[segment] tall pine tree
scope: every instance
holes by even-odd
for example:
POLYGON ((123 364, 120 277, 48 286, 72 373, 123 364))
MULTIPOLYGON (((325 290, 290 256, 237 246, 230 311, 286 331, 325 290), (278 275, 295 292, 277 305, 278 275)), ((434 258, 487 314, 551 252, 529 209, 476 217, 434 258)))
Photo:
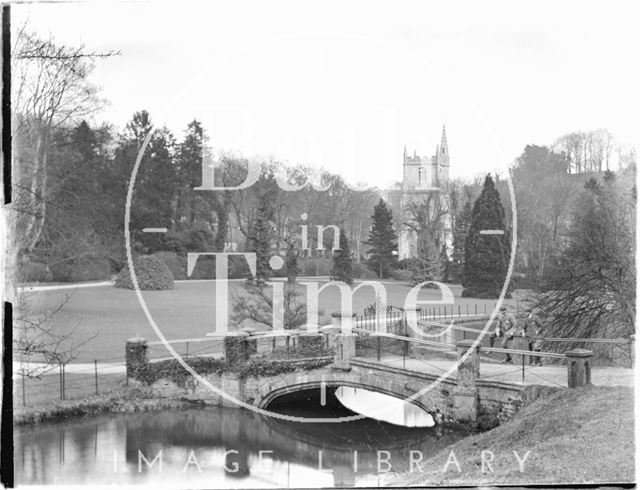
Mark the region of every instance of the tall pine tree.
POLYGON ((351 285, 353 281, 352 263, 351 254, 348 241, 343 229, 340 229, 339 241, 340 249, 334 254, 333 261, 333 267, 331 273, 331 279, 337 281, 341 281, 351 285))
POLYGON ((372 247, 367 251, 370 255, 368 263, 369 267, 377 273, 379 278, 386 278, 392 265, 396 262, 396 256, 392 253, 397 250, 397 236, 393 229, 392 215, 391 211, 381 198, 374 209, 374 213, 372 217, 373 223, 368 239, 366 243, 372 247))
MULTIPOLYGON (((505 212, 500 200, 500 196, 490 175, 487 175, 481 194, 474 203, 470 227, 465 242, 463 297, 494 298, 499 297, 506 278, 509 264, 511 248, 511 241, 510 234, 505 225, 505 212), (503 234, 481 234, 481 230, 501 230, 503 234)), ((510 287, 505 296, 510 298, 510 287)))
POLYGON ((457 282, 463 282, 465 247, 465 243, 471 221, 472 209, 469 201, 467 201, 459 215, 456 217, 453 238, 453 249, 452 258, 449 271, 451 280, 457 282))
POLYGON ((298 262, 298 251, 294 249, 293 244, 290 244, 287 250, 285 258, 285 264, 288 284, 295 284, 296 278, 301 270, 300 266, 298 262))
POLYGON ((269 194, 265 193, 260 199, 256 213, 249 235, 249 251, 256 253, 256 274, 254 279, 257 285, 262 285, 273 274, 269 265, 269 258, 271 247, 272 229, 270 220, 273 214, 272 208, 269 199, 269 194))

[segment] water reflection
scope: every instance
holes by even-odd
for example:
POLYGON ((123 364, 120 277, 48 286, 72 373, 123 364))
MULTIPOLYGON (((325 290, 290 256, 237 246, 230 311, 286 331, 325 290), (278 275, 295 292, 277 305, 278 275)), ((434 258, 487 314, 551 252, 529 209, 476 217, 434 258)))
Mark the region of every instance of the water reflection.
MULTIPOLYGON (((321 424, 289 423, 241 409, 212 408, 100 417, 69 422, 42 424, 32 427, 17 427, 15 438, 15 464, 16 482, 20 484, 155 483, 222 488, 257 487, 301 487, 375 485, 381 450, 383 459, 389 460, 393 471, 409 471, 409 451, 420 451, 425 459, 464 436, 460 433, 439 429, 412 429, 394 426, 369 419, 339 424, 333 423, 321 424)), ((381 469, 389 469, 385 462, 381 469)))
POLYGON ((335 395, 342 404, 354 412, 393 424, 408 427, 433 427, 435 424, 433 417, 427 412, 417 406, 398 398, 375 392, 359 388, 347 387, 342 386, 336 390, 335 395), (379 408, 384 406, 384 411, 379 408))

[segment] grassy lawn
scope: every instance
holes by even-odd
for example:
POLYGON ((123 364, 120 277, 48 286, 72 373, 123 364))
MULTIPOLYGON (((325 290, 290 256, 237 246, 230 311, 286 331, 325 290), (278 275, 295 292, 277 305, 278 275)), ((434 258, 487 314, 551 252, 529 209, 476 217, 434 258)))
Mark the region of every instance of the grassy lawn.
POLYGON ((563 484, 633 482, 635 478, 634 413, 633 389, 624 387, 587 386, 579 389, 564 390, 547 398, 539 399, 522 409, 511 421, 488 432, 464 439, 423 463, 424 472, 394 476, 389 483, 395 485, 418 485, 563 484), (494 473, 482 473, 481 450, 491 450, 495 456, 492 466, 494 473), (446 474, 442 471, 453 449, 460 466, 460 474, 454 464, 450 465, 446 474), (515 449, 522 459, 527 451, 531 450, 522 473, 513 453, 515 449))
MULTIPOLYGON (((151 341, 158 339, 145 316, 134 291, 106 286, 100 287, 33 292, 27 293, 29 310, 39 312, 54 308, 70 295, 68 301, 52 320, 56 331, 65 332, 77 327, 74 336, 78 341, 96 336, 82 347, 77 362, 91 362, 96 359, 106 362, 117 362, 124 357, 124 347, 127 339, 133 337, 144 337, 151 341)), ((175 289, 164 291, 144 291, 143 295, 151 313, 167 339, 192 338, 203 337, 214 330, 215 304, 215 281, 205 282, 176 282, 175 289)), ((320 294, 319 307, 323 314, 320 324, 329 323, 331 313, 339 310, 339 291, 333 287, 320 294)), ((495 300, 481 300, 460 297, 461 286, 451 286, 454 296, 454 310, 460 305, 463 314, 468 304, 472 312, 476 303, 479 311, 486 307, 489 312, 495 304, 495 300)), ((402 307, 411 288, 408 284, 385 282, 389 304, 402 307)), ((361 288, 354 294, 353 311, 360 316, 365 307, 374 302, 375 298, 372 288, 361 288)), ((418 300, 440 300, 439 290, 422 289, 418 300)), ((234 281, 229 284, 230 298, 234 289, 243 287, 243 283, 234 281)), ((304 302, 306 291, 304 286, 297 284, 304 302)), ((155 353, 164 356, 168 355, 167 351, 155 353)), ((509 300, 515 307, 518 299, 509 300)))

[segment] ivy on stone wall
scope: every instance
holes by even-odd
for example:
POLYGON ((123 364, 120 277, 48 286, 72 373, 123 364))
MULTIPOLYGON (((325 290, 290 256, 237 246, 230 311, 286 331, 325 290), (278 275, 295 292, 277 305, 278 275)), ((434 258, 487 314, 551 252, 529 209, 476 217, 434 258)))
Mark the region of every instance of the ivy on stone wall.
MULTIPOLYGON (((214 358, 204 357, 183 359, 197 374, 204 375, 211 374, 236 373, 242 377, 253 376, 272 376, 297 370, 309 370, 318 368, 333 362, 329 352, 320 345, 312 352, 308 350, 310 346, 306 346, 305 352, 301 352, 297 349, 290 350, 288 354, 284 351, 278 352, 263 356, 254 356, 249 359, 238 357, 246 347, 243 342, 235 342, 236 338, 231 337, 230 347, 237 350, 234 364, 229 364, 225 358, 214 358)), ((180 387, 185 387, 192 378, 191 374, 175 359, 156 361, 140 366, 135 373, 135 379, 148 384, 152 384, 163 378, 173 382, 180 387)))
MULTIPOLYGON (((190 379, 193 379, 191 374, 175 359, 159 361, 140 366, 136 371, 135 378, 138 380, 148 384, 152 384, 160 379, 165 378, 175 383, 179 386, 184 387, 190 379)), ((200 357, 198 358, 187 358, 183 360, 198 374, 203 375, 215 373, 220 375, 225 369, 225 360, 221 358, 200 357)))
POLYGON ((332 359, 324 358, 315 358, 300 362, 293 363, 287 360, 281 359, 273 359, 269 357, 257 357, 249 360, 235 370, 241 377, 256 376, 273 376, 284 373, 292 372, 298 369, 303 370, 310 370, 319 368, 332 362, 332 359))

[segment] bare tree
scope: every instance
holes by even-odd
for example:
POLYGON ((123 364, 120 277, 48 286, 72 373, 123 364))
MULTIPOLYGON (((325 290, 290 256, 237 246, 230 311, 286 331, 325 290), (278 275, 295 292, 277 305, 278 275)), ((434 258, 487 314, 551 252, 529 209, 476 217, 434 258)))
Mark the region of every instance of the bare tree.
MULTIPOLYGON (((48 191, 50 174, 48 164, 55 131, 97 110, 103 104, 97 95, 97 89, 87 80, 97 57, 114 56, 116 52, 98 53, 87 51, 84 46, 74 47, 57 44, 53 38, 43 39, 27 32, 25 24, 18 30, 12 50, 12 92, 14 156, 12 182, 14 200, 8 210, 8 224, 11 230, 12 246, 7 247, 7 269, 15 271, 16 251, 30 253, 40 239, 44 225, 47 205, 53 204, 48 191)), ((14 298, 14 357, 25 364, 24 376, 37 377, 61 363, 66 363, 77 357, 79 348, 91 339, 76 341, 75 329, 62 333, 52 327, 51 318, 62 309, 68 298, 51 311, 35 312, 26 295, 20 293, 14 298)))
POLYGON ((444 220, 449 214, 449 203, 445 195, 439 192, 430 192, 426 197, 419 201, 410 203, 408 207, 408 215, 405 220, 404 224, 415 231, 419 237, 430 237, 438 249, 444 244, 442 233, 444 220))
POLYGON ((635 198, 633 189, 628 189, 631 178, 615 179, 609 174, 603 184, 592 178, 585 187, 576 205, 566 248, 561 255, 561 261, 555 274, 550 277, 543 290, 535 299, 536 305, 549 320, 547 335, 562 337, 605 337, 627 336, 635 331, 635 242, 634 237, 635 209, 635 198))
POLYGON ((404 224, 416 232, 417 242, 418 261, 413 270, 413 282, 417 283, 427 280, 441 280, 446 267, 441 261, 441 253, 444 243, 444 237, 443 230, 450 212, 450 203, 446 196, 439 192, 430 192, 426 197, 419 201, 408 203, 408 214, 405 220, 404 224))
MULTIPOLYGON (((234 306, 231 320, 237 327, 246 326, 259 326, 273 329, 274 302, 272 296, 264 286, 247 285, 245 289, 238 288, 233 292, 234 306)), ((283 329, 295 329, 307 323, 307 308, 305 303, 299 300, 300 293, 296 291, 295 286, 286 284, 284 290, 282 312, 275 312, 283 314, 283 329)))
POLYGON ((61 364, 66 364, 77 358, 81 347, 96 337, 95 335, 79 340, 77 334, 78 324, 70 330, 63 332, 56 331, 51 323, 54 316, 61 311, 72 296, 68 294, 57 306, 49 310, 37 311, 38 307, 34 305, 35 296, 23 293, 18 296, 15 308, 13 355, 14 359, 20 363, 21 367, 18 374, 28 378, 38 378, 61 364))
POLYGON ((13 136, 16 143, 14 179, 15 201, 11 208, 19 214, 15 220, 15 237, 19 237, 20 245, 27 253, 33 249, 42 233, 48 200, 48 160, 54 130, 100 109, 103 103, 97 96, 97 88, 87 80, 96 58, 112 56, 117 52, 96 53, 87 51, 84 46, 74 47, 57 44, 53 38, 43 39, 27 32, 24 25, 18 32, 12 51, 13 83, 12 103, 13 111, 13 136))

